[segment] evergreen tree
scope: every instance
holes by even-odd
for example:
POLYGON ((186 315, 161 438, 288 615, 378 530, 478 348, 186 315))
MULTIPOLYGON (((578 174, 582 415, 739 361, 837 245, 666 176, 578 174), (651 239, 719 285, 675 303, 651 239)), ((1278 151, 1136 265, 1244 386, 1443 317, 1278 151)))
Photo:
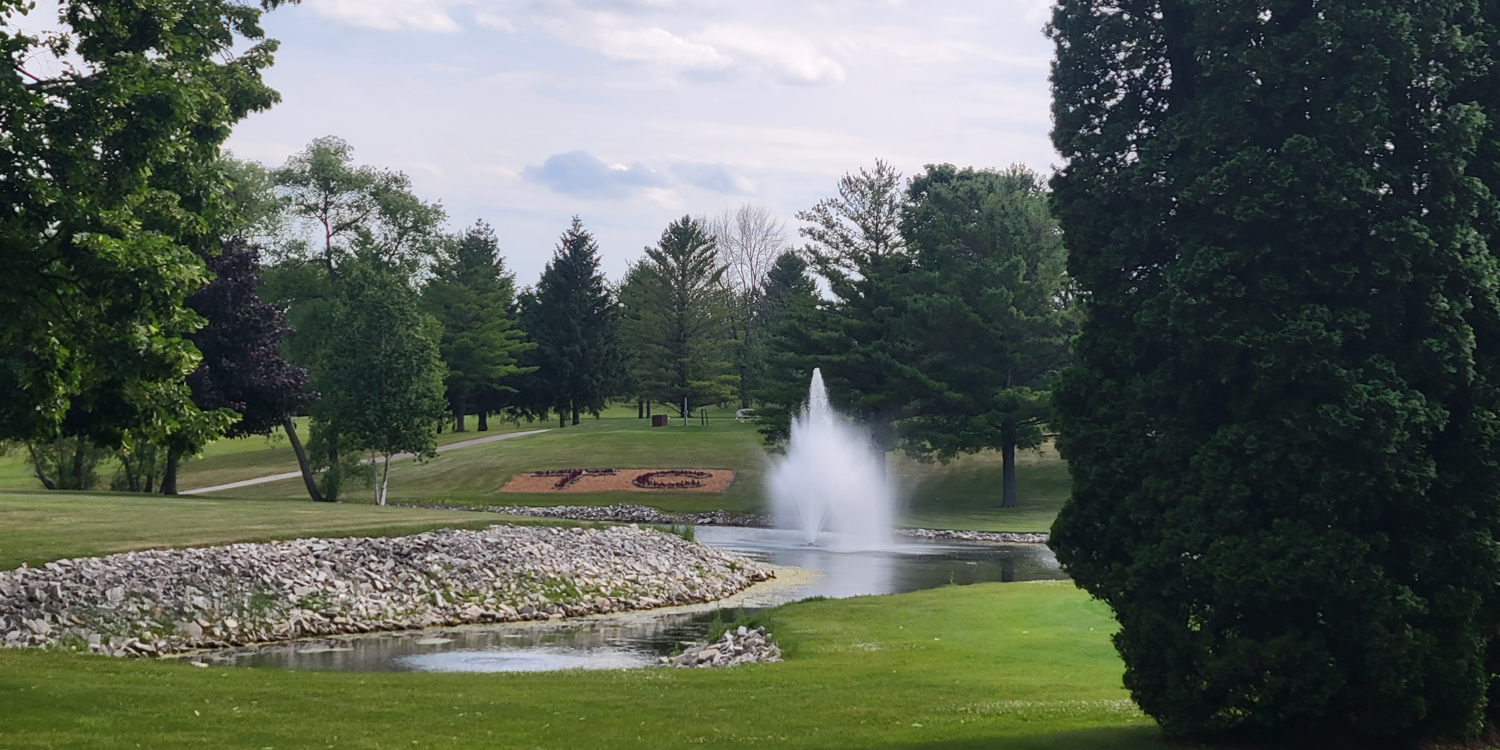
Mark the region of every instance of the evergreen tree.
POLYGON ((513 318, 514 278, 505 270, 493 229, 481 221, 462 235, 440 256, 434 267, 433 277, 424 288, 422 299, 424 310, 434 316, 442 326, 441 351, 447 370, 447 399, 453 411, 456 432, 465 432, 465 417, 469 407, 488 389, 515 390, 501 380, 522 372, 516 357, 528 347, 513 318))
POLYGON ((1054 403, 1074 492, 1053 527, 1052 545, 1073 579, 1113 608, 1122 626, 1115 639, 1133 698, 1171 736, 1237 731, 1287 743, 1363 745, 1479 736, 1495 683, 1497 547, 1497 332, 1496 262, 1485 240, 1497 209, 1475 149, 1492 136, 1493 89, 1471 75, 1493 75, 1494 32, 1468 3, 1327 2, 1260 5, 1192 0, 1155 4, 1069 0, 1058 5, 1049 31, 1057 46, 1053 140, 1068 165, 1053 181, 1056 211, 1070 248, 1069 272, 1085 294, 1087 317, 1054 403))
POLYGON ((755 395, 758 403, 757 418, 761 432, 772 444, 783 442, 789 438, 790 417, 805 400, 818 353, 828 351, 831 346, 830 337, 822 314, 816 282, 809 276, 807 262, 793 252, 787 251, 778 256, 768 274, 764 294, 757 315, 764 327, 765 357, 755 395))
POLYGON ((346 447, 374 452, 373 468, 376 505, 386 504, 390 461, 396 453, 411 453, 423 456, 434 454, 437 422, 443 417, 445 371, 438 346, 439 323, 418 309, 418 295, 408 285, 405 274, 379 257, 366 257, 350 263, 340 288, 342 304, 335 322, 339 335, 333 339, 319 386, 324 390, 321 408, 325 423, 335 426, 346 447))
POLYGON ((1002 454, 1002 508, 1017 508, 1015 450, 1040 446, 1053 377, 1066 362, 1071 328, 1065 250, 1047 205, 1048 197, 1039 176, 1020 166, 1002 172, 932 166, 912 180, 901 231, 915 258, 906 318, 900 323, 913 341, 913 359, 898 363, 912 382, 911 418, 902 423, 903 445, 913 456, 944 459, 989 448, 1002 454))
POLYGON ((618 344, 619 310, 599 267, 598 244, 576 216, 568 230, 564 232, 535 289, 521 294, 521 326, 535 347, 523 361, 536 370, 526 380, 515 408, 523 413, 544 418, 549 411, 557 414, 560 426, 566 426, 569 415, 576 426, 583 411, 597 416, 617 390, 621 360, 618 344))
POLYGON ((628 292, 621 292, 633 305, 627 309, 624 334, 632 349, 633 376, 643 397, 667 404, 684 417, 700 406, 729 401, 738 381, 728 357, 731 348, 729 294, 722 282, 726 267, 720 264, 714 239, 696 219, 685 216, 666 227, 656 248, 646 248, 646 258, 633 269, 628 292))
MULTIPOLYGON (((821 367, 830 396, 839 407, 869 426, 878 445, 888 451, 897 444, 896 423, 905 416, 911 398, 909 384, 899 363, 912 361, 912 344, 901 324, 906 308, 912 260, 900 232, 900 221, 906 202, 899 174, 888 163, 878 161, 874 169, 846 175, 840 180, 837 197, 825 199, 796 217, 808 225, 798 231, 811 242, 804 250, 817 274, 827 283, 831 299, 822 309, 823 335, 802 342, 816 347, 795 351, 809 377, 813 367, 821 367)), ((805 396, 807 383, 802 381, 798 390, 785 383, 766 391, 800 392, 796 402, 773 404, 775 409, 796 409, 805 396)))

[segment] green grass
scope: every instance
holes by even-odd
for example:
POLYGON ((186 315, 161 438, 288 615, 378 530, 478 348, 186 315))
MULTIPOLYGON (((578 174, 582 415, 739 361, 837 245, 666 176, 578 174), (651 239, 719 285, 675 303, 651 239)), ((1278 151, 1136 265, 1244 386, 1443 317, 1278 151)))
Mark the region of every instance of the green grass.
POLYGON ((39 491, 0 491, 0 571, 17 567, 24 562, 34 566, 54 559, 93 556, 148 548, 198 546, 244 541, 261 541, 309 536, 372 536, 415 533, 443 527, 482 528, 494 523, 519 520, 493 514, 378 507, 367 505, 270 502, 105 493, 67 493, 39 491))
POLYGON ((1071 482, 1066 465, 1049 443, 1039 450, 1017 452, 1017 480, 1018 508, 1001 510, 998 506, 1001 492, 1001 456, 994 452, 986 452, 957 459, 946 464, 920 464, 909 459, 892 457, 891 472, 907 489, 908 508, 902 523, 910 527, 1027 532, 1046 532, 1071 493, 1071 482))
POLYGON ((819 748, 1084 748, 1161 750, 1153 723, 1138 713, 1120 685, 1122 666, 1108 640, 1114 624, 1105 608, 1067 584, 979 584, 886 597, 812 601, 785 606, 765 615, 789 656, 786 662, 721 670, 639 670, 518 674, 356 674, 196 667, 68 654, 0 650, 0 745, 9 748, 95 747, 372 748, 661 748, 716 744, 819 748))
MULTIPOLYGON (((498 504, 534 505, 638 503, 676 512, 720 510, 763 512, 763 480, 768 460, 754 425, 734 422, 732 409, 712 410, 707 428, 692 419, 686 428, 679 420, 666 428, 650 428, 645 420, 635 419, 635 405, 618 405, 606 411, 603 420, 585 416, 580 425, 558 429, 554 423, 515 424, 492 419, 490 432, 442 433, 440 444, 520 430, 549 429, 548 433, 451 451, 425 463, 402 461, 392 467, 391 502, 402 503, 493 505, 498 504), (730 489, 721 495, 684 493, 502 494, 497 490, 516 473, 544 469, 606 466, 624 468, 732 468, 740 473, 730 489)), ((1071 490, 1066 466, 1050 448, 1018 455, 1019 509, 998 509, 1001 479, 999 455, 989 452, 961 458, 946 464, 920 464, 893 453, 889 461, 891 473, 903 490, 906 526, 1004 531, 1046 531, 1071 490)), ((219 441, 208 448, 203 457, 184 463, 179 480, 183 490, 296 471, 297 466, 284 436, 219 441)), ((305 491, 299 478, 223 492, 221 496, 255 499, 305 500, 305 491)), ((19 456, 0 457, 0 489, 39 487, 19 456)), ((371 503, 371 491, 360 481, 352 482, 343 499, 350 503, 371 503)))

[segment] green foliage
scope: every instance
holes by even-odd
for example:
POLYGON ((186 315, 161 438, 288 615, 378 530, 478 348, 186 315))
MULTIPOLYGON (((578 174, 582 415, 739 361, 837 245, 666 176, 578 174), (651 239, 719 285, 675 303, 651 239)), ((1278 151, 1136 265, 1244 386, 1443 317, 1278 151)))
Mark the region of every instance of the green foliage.
POLYGON ((447 370, 447 399, 454 411, 458 431, 463 431, 466 408, 488 392, 500 391, 515 392, 503 379, 526 372, 517 362, 517 356, 533 347, 516 326, 512 309, 514 302, 514 278, 504 267, 493 229, 480 221, 443 251, 433 269, 433 277, 422 291, 422 308, 436 318, 443 328, 440 347, 447 370))
POLYGON ((545 418, 549 411, 557 414, 562 426, 570 414, 575 425, 583 411, 597 416, 620 385, 619 308, 599 267, 598 248, 593 236, 583 228, 582 221, 575 216, 569 229, 565 231, 536 288, 521 294, 521 323, 529 341, 537 345, 522 362, 537 369, 523 380, 514 409, 523 414, 545 418))
POLYGON ((778 257, 769 273, 759 315, 765 332, 765 358, 757 388, 757 422, 768 442, 775 444, 788 440, 791 414, 805 399, 812 372, 802 352, 818 352, 828 347, 816 282, 807 274, 808 263, 793 252, 784 252, 778 257))
POLYGON ((427 262, 437 250, 441 225, 447 216, 440 204, 424 202, 413 193, 410 178, 403 173, 354 163, 352 146, 338 137, 330 136, 314 139, 303 151, 290 157, 274 174, 277 191, 290 215, 300 232, 283 237, 278 249, 285 258, 320 263, 331 279, 336 279, 339 265, 362 253, 370 253, 384 262, 414 270, 427 262))
POLYGON ((1495 689, 1499 517, 1496 372, 1500 319, 1495 261, 1487 244, 1497 210, 1478 146, 1494 156, 1493 78, 1495 29, 1468 3, 1329 2, 1273 5, 1195 1, 1149 4, 1089 1, 1059 3, 1049 30, 1057 45, 1053 140, 1068 165, 1053 181, 1056 211, 1070 247, 1069 273, 1086 295, 1087 317, 1054 403, 1075 492, 1054 525, 1052 542, 1070 575, 1113 608, 1123 627, 1116 639, 1133 697, 1170 735, 1233 732, 1311 743, 1338 740, 1350 746, 1476 737, 1500 710, 1495 689))
MULTIPOLYGON (((403 452, 432 456, 435 449, 436 427, 444 412, 444 368, 438 349, 439 328, 435 320, 419 311, 416 294, 401 273, 378 258, 368 257, 347 264, 341 286, 342 305, 333 325, 337 333, 330 345, 325 369, 317 382, 323 395, 318 414, 338 431, 339 440, 350 449, 372 451, 382 459, 386 477, 391 456, 403 452)), ((376 504, 384 504, 386 481, 376 483, 376 504)))
POLYGON ((50 490, 89 490, 94 488, 97 482, 97 468, 109 455, 109 451, 92 444, 86 436, 75 435, 47 441, 27 441, 25 448, 33 473, 43 486, 50 490))
POLYGON ((1066 253, 1039 176, 1020 166, 999 172, 932 165, 911 181, 901 232, 915 258, 903 327, 913 342, 911 358, 897 362, 914 385, 909 418, 901 424, 904 449, 913 456, 944 459, 985 449, 1000 450, 1005 460, 1001 507, 1016 507, 1015 450, 1039 446, 1048 410, 1051 382, 1065 362, 1074 326, 1069 307, 1071 295, 1065 272, 1066 253))
MULTIPOLYGON (((0 77, 0 203, 6 206, 0 226, 0 387, 7 395, 0 407, 0 436, 47 441, 57 437, 65 413, 72 409, 89 420, 84 432, 101 445, 124 445, 130 430, 145 430, 154 435, 222 428, 220 417, 201 414, 192 403, 182 377, 196 366, 196 353, 185 337, 202 322, 182 301, 205 281, 204 266, 194 252, 213 245, 231 213, 222 195, 217 152, 233 123, 276 102, 278 96, 260 81, 276 47, 259 28, 260 9, 227 0, 66 0, 57 11, 65 32, 31 35, 0 21, 0 49, 8 63, 0 77), (28 69, 36 57, 67 60, 53 77, 28 69)), ((36 6, 19 0, 0 0, 0 18, 24 15, 36 6)))
POLYGON ((624 308, 623 338, 630 350, 631 374, 640 395, 666 405, 682 416, 685 402, 689 414, 698 407, 730 401, 738 381, 728 357, 731 349, 729 295, 722 282, 726 267, 720 264, 714 240, 697 220, 686 216, 669 224, 655 248, 646 248, 646 258, 632 268, 620 292, 624 308))
MULTIPOLYGON (((772 419, 801 407, 812 370, 820 367, 834 405, 868 425, 877 443, 888 450, 897 443, 896 422, 904 417, 911 395, 899 362, 911 360, 911 343, 900 324, 905 311, 912 260, 900 233, 900 221, 906 202, 899 174, 888 163, 878 161, 874 169, 844 176, 839 183, 838 196, 820 201, 811 209, 796 216, 807 225, 798 231, 810 242, 804 251, 816 273, 827 283, 831 300, 818 308, 816 329, 780 338, 779 363, 768 374, 764 393, 772 419)), ((776 421, 770 422, 771 431, 782 429, 776 421)))

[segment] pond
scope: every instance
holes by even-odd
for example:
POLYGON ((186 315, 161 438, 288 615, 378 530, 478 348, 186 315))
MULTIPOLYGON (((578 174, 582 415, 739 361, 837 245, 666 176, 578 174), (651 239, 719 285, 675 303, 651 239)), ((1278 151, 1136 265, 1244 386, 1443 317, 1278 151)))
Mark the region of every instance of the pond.
POLYGON ((685 644, 703 640, 717 618, 730 622, 741 614, 812 596, 841 597, 909 592, 953 584, 1065 579, 1051 550, 1042 545, 1009 545, 903 540, 877 551, 840 551, 834 546, 807 546, 792 531, 704 526, 696 528, 697 541, 766 562, 778 570, 778 579, 720 603, 555 622, 527 622, 307 640, 197 654, 192 657, 212 665, 349 671, 450 672, 500 672, 575 669, 616 669, 653 665, 685 644))

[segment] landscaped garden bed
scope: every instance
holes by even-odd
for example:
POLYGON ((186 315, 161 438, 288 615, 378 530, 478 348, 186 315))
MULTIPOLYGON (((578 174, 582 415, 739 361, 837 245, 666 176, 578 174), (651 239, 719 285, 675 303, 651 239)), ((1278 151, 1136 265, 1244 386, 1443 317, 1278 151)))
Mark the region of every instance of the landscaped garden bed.
POLYGON ((553 492, 583 493, 625 491, 634 492, 658 492, 662 491, 716 493, 723 492, 734 479, 736 471, 728 469, 589 468, 585 469, 561 469, 520 473, 511 478, 502 488, 502 492, 536 493, 553 492))

